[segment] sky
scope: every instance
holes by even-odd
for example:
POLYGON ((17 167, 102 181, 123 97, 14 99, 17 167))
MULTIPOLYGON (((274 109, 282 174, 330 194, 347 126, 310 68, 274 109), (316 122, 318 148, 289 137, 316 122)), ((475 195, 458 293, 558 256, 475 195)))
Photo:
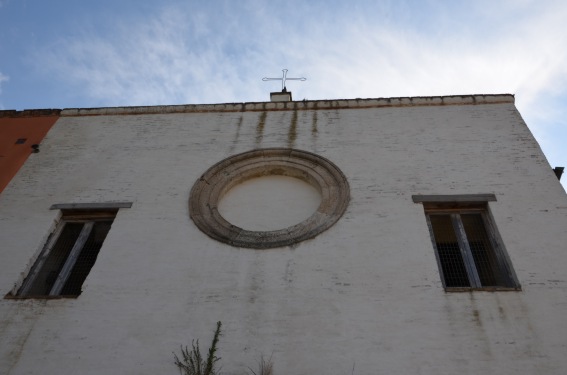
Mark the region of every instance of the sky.
POLYGON ((301 100, 511 93, 515 95, 517 107, 541 146, 552 167, 567 165, 567 147, 563 147, 567 134, 567 1, 561 0, 376 0, 368 1, 302 0, 275 1, 235 0, 106 0, 88 1, 66 0, 0 0, 0 109, 62 108, 269 101, 269 92, 282 89, 279 81, 263 82, 262 77, 279 77, 283 68, 289 69, 288 77, 306 77, 307 81, 289 81, 287 85, 295 100, 301 100))

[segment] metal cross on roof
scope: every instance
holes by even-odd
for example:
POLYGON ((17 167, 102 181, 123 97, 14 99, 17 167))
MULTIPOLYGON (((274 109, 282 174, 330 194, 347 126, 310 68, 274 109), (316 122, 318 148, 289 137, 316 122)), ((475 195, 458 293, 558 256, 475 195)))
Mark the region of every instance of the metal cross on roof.
POLYGON ((282 69, 283 74, 282 78, 268 78, 266 77, 262 78, 262 81, 277 80, 281 80, 282 82, 282 92, 283 92, 287 91, 285 83, 286 83, 286 80, 294 80, 305 81, 306 79, 305 77, 297 78, 287 78, 287 75, 288 69, 282 69))

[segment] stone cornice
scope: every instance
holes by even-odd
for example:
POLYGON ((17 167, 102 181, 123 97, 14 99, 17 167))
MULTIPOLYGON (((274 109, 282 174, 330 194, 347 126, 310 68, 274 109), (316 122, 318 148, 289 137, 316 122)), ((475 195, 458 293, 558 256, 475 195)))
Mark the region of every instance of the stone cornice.
POLYGON ((108 107, 98 108, 72 108, 60 110, 56 109, 13 111, 15 110, 0 111, 0 117, 27 117, 53 115, 58 115, 66 117, 79 116, 126 115, 181 113, 235 112, 258 111, 312 110, 321 109, 343 109, 393 107, 426 106, 469 105, 491 104, 514 103, 514 94, 479 94, 474 95, 431 96, 406 97, 355 99, 311 100, 284 102, 256 102, 238 103, 204 104, 171 105, 157 106, 108 107))

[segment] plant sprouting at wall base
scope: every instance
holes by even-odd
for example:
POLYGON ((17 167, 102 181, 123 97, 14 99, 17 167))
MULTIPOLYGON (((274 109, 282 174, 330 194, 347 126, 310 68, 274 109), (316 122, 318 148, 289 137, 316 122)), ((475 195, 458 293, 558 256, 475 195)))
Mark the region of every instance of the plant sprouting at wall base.
POLYGON ((179 368, 181 375, 217 375, 218 371, 215 367, 216 363, 222 358, 216 356, 217 346, 221 332, 222 323, 218 321, 211 346, 208 351, 207 358, 203 359, 199 346, 199 341, 192 340, 192 348, 190 351, 187 346, 181 346, 181 358, 174 353, 174 363, 179 368))
POLYGON ((270 356, 267 360, 262 354, 258 363, 258 372, 256 372, 250 368, 249 369, 251 373, 251 375, 273 375, 273 365, 272 356, 270 356))

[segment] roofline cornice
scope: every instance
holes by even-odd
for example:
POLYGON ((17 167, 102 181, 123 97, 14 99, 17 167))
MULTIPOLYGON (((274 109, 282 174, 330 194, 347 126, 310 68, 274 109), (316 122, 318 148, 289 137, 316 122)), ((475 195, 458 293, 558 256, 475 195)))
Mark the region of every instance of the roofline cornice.
POLYGON ((462 105, 473 105, 515 103, 514 94, 475 94, 473 95, 429 96, 381 98, 355 99, 309 100, 285 102, 256 102, 209 104, 168 105, 158 106, 140 106, 118 107, 86 108, 71 108, 60 110, 52 109, 46 110, 0 111, 0 117, 23 117, 44 116, 48 113, 55 115, 59 114, 63 117, 112 115, 132 115, 178 113, 238 112, 257 111, 313 110, 322 109, 346 109, 392 107, 431 106, 462 105))

